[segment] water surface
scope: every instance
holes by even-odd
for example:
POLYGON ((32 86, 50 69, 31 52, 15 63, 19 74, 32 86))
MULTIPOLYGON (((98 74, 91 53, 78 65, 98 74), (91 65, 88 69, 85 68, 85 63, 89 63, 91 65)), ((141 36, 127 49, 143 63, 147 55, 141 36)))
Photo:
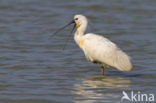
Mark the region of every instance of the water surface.
POLYGON ((147 0, 110 0, 104 1, 98 0, 94 1, 84 0, 60 0, 1 0, 0 3, 0 78, 0 102, 3 103, 78 103, 120 103, 123 90, 129 93, 132 91, 146 93, 151 93, 156 94, 156 70, 155 66, 156 60, 156 34, 156 11, 155 0, 145 1, 147 0), (122 72, 111 69, 106 69, 104 77, 100 75, 100 69, 97 65, 87 62, 83 53, 72 39, 69 43, 67 47, 64 51, 62 49, 69 34, 72 27, 71 26, 53 37, 49 39, 50 35, 60 27, 64 25, 73 18, 74 15, 79 13, 86 15, 89 20, 89 25, 88 32, 98 33, 110 39, 131 56, 134 67, 134 70, 130 72, 122 72))

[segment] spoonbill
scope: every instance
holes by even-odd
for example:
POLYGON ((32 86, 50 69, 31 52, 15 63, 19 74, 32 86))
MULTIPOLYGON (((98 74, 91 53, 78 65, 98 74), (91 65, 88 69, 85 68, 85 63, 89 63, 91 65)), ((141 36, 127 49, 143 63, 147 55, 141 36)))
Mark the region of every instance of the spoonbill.
POLYGON ((74 39, 76 43, 83 51, 85 55, 87 60, 93 63, 99 64, 100 66, 102 75, 104 75, 104 68, 113 68, 117 69, 121 71, 130 71, 132 68, 132 64, 130 60, 130 57, 124 52, 114 43, 112 42, 108 39, 104 37, 93 33, 89 33, 85 34, 84 33, 86 30, 88 24, 88 20, 87 19, 84 15, 78 14, 79 15, 75 15, 73 20, 69 23, 60 29, 55 32, 55 34, 69 25, 74 23, 75 24, 72 31, 75 29, 77 29, 74 36, 74 39))

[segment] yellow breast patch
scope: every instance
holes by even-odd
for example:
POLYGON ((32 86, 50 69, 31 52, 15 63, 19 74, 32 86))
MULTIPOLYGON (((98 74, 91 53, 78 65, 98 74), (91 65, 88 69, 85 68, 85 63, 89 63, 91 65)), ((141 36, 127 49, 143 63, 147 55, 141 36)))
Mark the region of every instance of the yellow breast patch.
POLYGON ((82 48, 84 44, 85 39, 81 39, 81 41, 80 39, 78 43, 80 47, 81 48, 82 48))
POLYGON ((79 33, 78 29, 76 32, 76 35, 80 34, 79 33))

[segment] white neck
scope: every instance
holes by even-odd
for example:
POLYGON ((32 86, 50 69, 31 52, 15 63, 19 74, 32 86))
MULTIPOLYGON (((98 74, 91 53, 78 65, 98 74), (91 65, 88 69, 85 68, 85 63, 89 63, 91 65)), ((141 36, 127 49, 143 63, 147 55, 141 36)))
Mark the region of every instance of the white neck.
POLYGON ((78 27, 75 33, 74 38, 77 44, 78 44, 79 40, 84 36, 84 32, 86 31, 87 25, 87 21, 86 21, 82 23, 79 28, 78 27))

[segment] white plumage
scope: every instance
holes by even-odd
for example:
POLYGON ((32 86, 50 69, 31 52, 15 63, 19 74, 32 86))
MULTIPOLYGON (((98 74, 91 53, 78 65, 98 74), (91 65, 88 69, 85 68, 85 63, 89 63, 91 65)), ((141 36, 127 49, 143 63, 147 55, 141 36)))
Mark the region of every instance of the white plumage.
POLYGON ((131 64, 129 60, 129 57, 122 51, 113 43, 107 39, 101 36, 93 34, 89 33, 91 34, 87 34, 83 37, 85 38, 84 44, 82 48, 88 60, 92 62, 97 61, 98 63, 102 63, 102 64, 114 67, 120 70, 125 71, 123 70, 127 71, 131 69, 131 64))
POLYGON ((82 15, 76 15, 75 14, 74 19, 76 26, 77 29, 75 33, 74 38, 76 42, 79 46, 84 52, 87 59, 88 60, 94 63, 96 63, 100 64, 103 76, 104 74, 104 67, 112 67, 122 71, 128 71, 132 69, 132 65, 129 56, 120 49, 117 46, 117 45, 112 42, 106 38, 105 38, 102 36, 96 34, 90 33, 84 35, 84 33, 87 27, 88 22, 86 17, 82 15))

